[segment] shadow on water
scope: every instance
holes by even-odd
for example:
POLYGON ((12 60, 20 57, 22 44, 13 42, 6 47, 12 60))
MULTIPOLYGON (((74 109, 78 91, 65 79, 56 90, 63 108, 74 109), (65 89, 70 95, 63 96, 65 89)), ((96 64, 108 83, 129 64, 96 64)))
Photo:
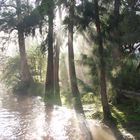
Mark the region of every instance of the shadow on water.
POLYGON ((46 137, 44 137, 44 140, 116 140, 116 139, 113 133, 109 127, 105 125, 100 123, 96 120, 85 120, 83 116, 76 114, 77 113, 73 110, 68 109, 64 107, 54 106, 50 106, 50 105, 46 107, 46 110, 47 114, 46 119, 48 123, 48 128, 46 137), (92 138, 89 135, 89 131, 90 131, 92 138))
POLYGON ((6 91, 1 87, 0 94, 0 140, 91 140, 88 133, 87 129, 90 130, 91 134, 92 134, 93 140, 115 140, 114 136, 111 130, 106 126, 102 124, 95 120, 85 120, 81 115, 77 115, 74 110, 71 110, 64 107, 54 106, 46 106, 42 100, 41 97, 33 97, 29 96, 15 95, 11 93, 6 91))

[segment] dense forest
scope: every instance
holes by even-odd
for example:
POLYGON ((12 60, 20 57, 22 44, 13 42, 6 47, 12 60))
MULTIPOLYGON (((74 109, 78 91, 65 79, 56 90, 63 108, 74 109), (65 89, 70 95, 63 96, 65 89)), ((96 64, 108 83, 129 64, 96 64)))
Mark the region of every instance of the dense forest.
POLYGON ((75 109, 77 113, 83 114, 86 118, 99 119, 107 124, 111 124, 118 130, 124 129, 133 134, 138 139, 140 139, 140 74, 140 0, 0 0, 0 56, 1 62, 0 70, 1 80, 9 90, 16 94, 35 96, 41 96, 47 106, 53 104, 75 109))

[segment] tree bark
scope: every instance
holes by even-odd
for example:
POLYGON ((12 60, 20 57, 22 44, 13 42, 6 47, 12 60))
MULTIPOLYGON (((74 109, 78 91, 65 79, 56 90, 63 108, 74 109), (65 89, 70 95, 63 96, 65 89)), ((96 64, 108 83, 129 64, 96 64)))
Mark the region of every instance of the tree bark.
POLYGON ((50 4, 48 8, 49 8, 47 12, 48 16, 48 36, 47 40, 48 46, 48 54, 47 71, 46 75, 45 90, 45 100, 50 104, 54 104, 61 105, 60 93, 59 84, 59 47, 57 46, 58 44, 56 46, 56 53, 54 56, 54 44, 53 46, 54 38, 54 29, 53 31, 54 25, 54 2, 53 0, 48 4, 50 4))
POLYGON ((29 66, 28 65, 26 56, 25 43, 24 35, 23 30, 22 32, 19 28, 18 33, 18 40, 19 46, 20 58, 20 62, 21 76, 21 81, 26 84, 26 83, 29 84, 31 84, 29 83, 33 81, 33 80, 29 70, 29 66))
POLYGON ((60 105, 62 105, 61 100, 60 93, 59 78, 59 63, 60 51, 60 47, 62 44, 62 34, 61 30, 62 20, 62 16, 61 7, 59 4, 58 8, 59 16, 59 20, 60 20, 58 24, 60 24, 58 29, 59 33, 57 31, 56 36, 56 43, 54 48, 55 50, 54 65, 54 85, 55 95, 57 100, 57 104, 60 105))
POLYGON ((99 44, 98 48, 99 52, 100 66, 100 88, 101 100, 103 109, 104 119, 104 120, 108 120, 111 116, 110 108, 109 107, 107 95, 106 82, 106 77, 105 62, 104 52, 103 41, 102 37, 100 24, 99 13, 98 0, 94 0, 95 10, 95 22, 98 38, 98 46, 99 44))
POLYGON ((69 73, 70 77, 71 89, 74 100, 74 106, 75 110, 79 113, 83 113, 84 115, 84 113, 80 97, 79 88, 78 90, 76 75, 75 68, 74 57, 73 42, 73 24, 74 10, 75 0, 70 0, 69 5, 70 3, 69 8, 69 16, 68 31, 68 50, 69 66, 69 73))
POLYGON ((116 18, 117 20, 118 18, 120 13, 120 9, 121 1, 119 0, 115 0, 114 3, 114 14, 116 18))
MULTIPOLYGON (((119 22, 120 18, 120 12, 121 0, 114 0, 114 24, 115 22, 114 26, 113 30, 114 29, 111 34, 113 35, 113 38, 118 38, 120 37, 120 35, 117 29, 118 27, 119 22)), ((121 50, 122 52, 121 48, 120 43, 119 45, 118 39, 116 40, 117 42, 114 42, 113 47, 114 45, 113 49, 113 53, 114 61, 116 61, 118 63, 121 59, 123 56, 121 50)))
POLYGON ((18 26, 17 25, 18 33, 18 42, 19 46, 20 58, 20 66, 21 74, 20 72, 21 80, 23 83, 24 84, 28 84, 26 85, 31 84, 29 83, 33 81, 31 74, 29 70, 29 67, 27 61, 26 52, 25 45, 25 41, 24 32, 22 28, 19 24, 20 23, 22 19, 21 8, 21 2, 20 0, 16 0, 17 8, 17 12, 18 26))
POLYGON ((55 47, 55 51, 54 66, 54 82, 55 94, 57 101, 58 104, 61 105, 60 91, 59 80, 59 61, 60 47, 60 43, 57 41, 62 41, 57 39, 55 47))
POLYGON ((50 7, 50 11, 48 17, 48 25, 49 23, 48 28, 48 55, 47 70, 46 76, 45 89, 45 99, 51 100, 49 99, 54 99, 54 71, 53 56, 53 21, 54 17, 53 13, 53 9, 54 8, 50 7))

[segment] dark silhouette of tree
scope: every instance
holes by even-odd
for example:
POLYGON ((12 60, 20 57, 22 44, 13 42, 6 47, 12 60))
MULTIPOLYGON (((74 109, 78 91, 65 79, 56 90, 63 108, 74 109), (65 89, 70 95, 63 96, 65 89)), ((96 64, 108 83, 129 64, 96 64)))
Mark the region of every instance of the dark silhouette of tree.
POLYGON ((59 46, 60 44, 58 42, 57 37, 55 37, 54 28, 55 12, 54 14, 55 6, 56 6, 54 1, 52 0, 49 1, 43 0, 40 7, 41 14, 48 17, 48 34, 46 40, 46 44, 48 49, 47 50, 48 54, 47 63, 46 82, 45 83, 45 98, 46 102, 51 103, 57 104, 61 105, 60 93, 59 88, 59 46), (56 45, 54 45, 55 39, 56 41, 56 45))
POLYGON ((21 69, 20 67, 21 71, 21 81, 24 82, 22 83, 26 85, 27 83, 27 85, 31 83, 30 82, 34 81, 33 80, 31 74, 29 70, 29 67, 27 61, 25 46, 25 40, 24 31, 22 27, 21 25, 20 27, 20 23, 22 20, 21 6, 21 2, 20 0, 16 0, 17 9, 16 14, 17 12, 17 19, 18 23, 17 27, 18 33, 18 39, 19 47, 20 57, 20 61, 21 69))
POLYGON ((69 66, 69 71, 70 79, 71 89, 74 100, 74 108, 75 108, 77 112, 81 113, 85 113, 83 111, 82 103, 81 102, 79 90, 77 84, 76 73, 75 68, 74 57, 73 42, 73 35, 74 19, 74 14, 75 0, 70 0, 69 3, 69 15, 68 30, 68 50, 69 66))
POLYGON ((104 54, 105 56, 104 52, 103 41, 101 30, 101 24, 100 26, 101 22, 100 24, 99 11, 98 0, 94 0, 95 12, 95 22, 97 33, 98 38, 98 42, 99 58, 100 63, 99 66, 100 68, 99 69, 100 73, 99 71, 100 75, 100 88, 101 100, 103 109, 104 119, 105 120, 109 120, 109 119, 111 116, 110 108, 109 107, 107 95, 106 80, 106 74, 105 59, 104 54))
POLYGON ((0 26, 0 30, 10 34, 13 30, 17 30, 18 37, 18 41, 20 57, 20 79, 22 84, 24 85, 24 84, 28 86, 33 81, 29 68, 27 61, 25 45, 25 33, 23 27, 20 23, 22 22, 25 15, 27 11, 25 10, 26 8, 26 4, 21 2, 20 0, 17 0, 13 2, 7 1, 8 2, 3 1, 0 6, 2 11, 1 12, 0 26))

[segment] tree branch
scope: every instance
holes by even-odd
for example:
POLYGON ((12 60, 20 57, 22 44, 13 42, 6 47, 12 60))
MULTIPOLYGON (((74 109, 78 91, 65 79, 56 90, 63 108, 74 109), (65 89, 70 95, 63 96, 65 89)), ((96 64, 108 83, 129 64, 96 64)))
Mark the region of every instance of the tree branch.
POLYGON ((10 5, 6 5, 2 4, 4 5, 0 5, 0 8, 7 8, 11 7, 12 8, 17 9, 17 7, 13 5, 8 4, 10 5))

